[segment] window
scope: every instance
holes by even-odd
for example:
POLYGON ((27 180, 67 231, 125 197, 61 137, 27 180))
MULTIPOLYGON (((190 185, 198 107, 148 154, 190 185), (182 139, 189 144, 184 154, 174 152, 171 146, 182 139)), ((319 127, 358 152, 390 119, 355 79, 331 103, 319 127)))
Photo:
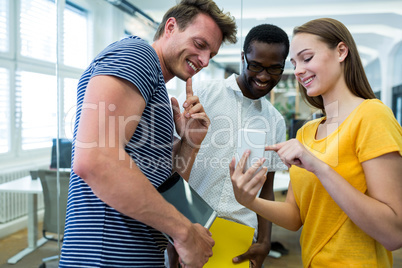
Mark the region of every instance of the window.
POLYGON ((5 153, 9 151, 9 143, 10 137, 9 128, 10 122, 9 117, 10 119, 9 108, 9 71, 5 68, 0 68, 0 81, 2 81, 0 84, 0 153, 5 153))
POLYGON ((8 0, 0 0, 0 52, 7 52, 9 49, 9 43, 7 42, 9 39, 9 33, 8 29, 9 23, 8 24, 9 19, 8 12, 8 0))
POLYGON ((88 23, 87 14, 84 10, 72 5, 67 5, 64 12, 64 28, 63 53, 63 61, 65 65, 80 68, 85 68, 88 63, 88 50, 87 46, 88 42, 88 23))
MULTIPOLYGON (((21 5, 20 28, 21 49, 20 54, 23 56, 51 62, 56 62, 57 45, 57 26, 56 7, 54 1, 48 0, 22 0, 21 5)), ((88 38, 88 33, 87 12, 72 4, 67 1, 63 16, 63 27, 64 31, 63 38, 63 61, 64 65, 79 68, 85 68, 88 60, 87 50, 88 38)))
MULTIPOLYGON (((57 137, 57 81, 53 71, 56 66, 52 65, 47 72, 42 73, 34 72, 29 68, 20 67, 17 76, 16 93, 22 97, 16 107, 21 111, 17 123, 21 130, 21 150, 27 150, 38 149, 51 146, 52 138, 57 137)), ((36 59, 50 63, 56 63, 57 28, 55 23, 57 19, 55 2, 48 0, 21 0, 20 32, 21 48, 20 54, 25 57, 36 59)), ((84 68, 87 63, 87 16, 85 11, 67 2, 63 17, 63 47, 62 51, 64 64, 60 64, 60 76, 64 77, 63 68, 69 67, 84 68)), ((72 84, 71 80, 63 80, 68 84, 72 84)), ((64 121, 64 113, 59 119, 64 121)), ((63 128, 60 134, 64 137, 63 128)))
POLYGON ((57 85, 55 76, 24 71, 19 71, 17 74, 16 93, 20 98, 20 107, 17 107, 17 110, 21 110, 21 115, 18 121, 21 127, 21 145, 23 150, 37 149, 51 146, 52 138, 56 137, 57 133, 57 85))
POLYGON ((21 0, 20 27, 20 35, 21 43, 20 54, 23 56, 51 62, 56 62, 56 50, 57 26, 56 7, 54 1, 44 0, 21 0))
POLYGON ((69 78, 65 78, 64 81, 63 92, 64 90, 64 117, 62 121, 63 123, 63 136, 67 138, 72 139, 73 137, 74 126, 76 113, 76 98, 77 100, 76 94, 78 82, 78 79, 69 78))
POLYGON ((63 23, 59 27, 59 33, 61 43, 60 50, 61 60, 58 64, 58 72, 59 82, 56 78, 57 42, 57 12, 55 0, 0 0, 0 145, 0 158, 10 154, 14 157, 22 157, 26 151, 40 154, 48 151, 42 149, 51 147, 53 138, 57 136, 57 126, 59 121, 61 126, 60 137, 72 138, 71 126, 74 122, 75 116, 75 95, 78 79, 89 62, 88 50, 89 40, 88 35, 89 16, 86 10, 66 0, 63 14, 61 14, 63 23), (61 101, 58 116, 58 97, 61 101))

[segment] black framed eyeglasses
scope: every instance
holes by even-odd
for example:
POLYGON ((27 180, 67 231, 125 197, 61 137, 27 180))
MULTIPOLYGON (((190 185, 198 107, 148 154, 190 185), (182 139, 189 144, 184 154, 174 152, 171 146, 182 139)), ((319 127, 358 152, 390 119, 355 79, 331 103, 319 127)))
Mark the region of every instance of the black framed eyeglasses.
POLYGON ((247 61, 246 53, 244 53, 244 57, 246 64, 247 71, 248 70, 257 73, 259 73, 263 71, 264 70, 266 70, 268 74, 275 75, 280 75, 283 73, 284 69, 284 67, 280 66, 274 66, 264 67, 260 65, 254 64, 249 64, 248 59, 247 61))

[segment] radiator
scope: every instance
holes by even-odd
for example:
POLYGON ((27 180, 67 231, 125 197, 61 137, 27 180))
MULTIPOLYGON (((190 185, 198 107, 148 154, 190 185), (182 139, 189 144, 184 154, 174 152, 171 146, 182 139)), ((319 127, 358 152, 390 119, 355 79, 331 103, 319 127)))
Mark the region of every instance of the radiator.
MULTIPOLYGON (((27 215, 27 194, 21 193, 14 193, 0 192, 0 224, 8 222, 16 219, 23 216, 27 215)), ((16 171, 2 172, 0 174, 0 183, 4 183, 24 177, 30 175, 29 170, 30 172, 31 168, 24 169, 20 169, 16 171)), ((38 209, 43 209, 43 197, 40 193, 38 196, 38 209)))

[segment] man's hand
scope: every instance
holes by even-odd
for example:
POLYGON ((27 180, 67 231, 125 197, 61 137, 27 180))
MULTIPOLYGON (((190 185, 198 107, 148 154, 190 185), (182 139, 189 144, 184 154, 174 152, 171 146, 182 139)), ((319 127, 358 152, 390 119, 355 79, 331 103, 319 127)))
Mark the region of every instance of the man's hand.
POLYGON ((192 225, 186 239, 184 241, 174 240, 174 246, 179 256, 179 262, 183 268, 202 267, 209 259, 212 255, 212 248, 215 243, 211 236, 212 236, 208 229, 204 227, 199 224, 192 224, 192 225))
POLYGON ((249 267, 257 268, 261 268, 265 259, 267 256, 269 252, 269 247, 268 249, 266 245, 259 243, 255 243, 250 246, 250 247, 247 252, 244 253, 232 259, 233 263, 240 263, 246 261, 250 261, 251 266, 249 267))
POLYGON ((210 120, 206 114, 203 107, 199 101, 198 97, 193 95, 192 84, 191 77, 186 82, 186 100, 183 105, 184 110, 181 114, 179 104, 176 98, 172 98, 171 100, 173 111, 173 115, 177 132, 180 136, 183 142, 185 142, 193 148, 199 148, 208 130, 210 124, 210 120))

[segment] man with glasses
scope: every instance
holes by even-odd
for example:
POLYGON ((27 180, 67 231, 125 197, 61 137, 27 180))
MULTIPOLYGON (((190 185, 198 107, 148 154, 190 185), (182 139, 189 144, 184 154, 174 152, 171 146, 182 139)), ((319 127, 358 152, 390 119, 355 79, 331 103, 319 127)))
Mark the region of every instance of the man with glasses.
MULTIPOLYGON (((266 144, 275 144, 286 140, 285 120, 265 96, 280 82, 289 48, 289 42, 287 34, 277 26, 266 24, 253 27, 245 39, 243 50, 241 54, 242 68, 240 75, 233 74, 225 80, 205 81, 199 83, 193 82, 194 95, 198 96, 211 121, 211 126, 202 144, 193 166, 189 181, 190 185, 217 211, 219 217, 238 222, 255 228, 254 242, 247 252, 239 256, 233 256, 236 263, 250 260, 251 267, 262 267, 265 258, 270 251, 271 223, 265 220, 241 205, 235 199, 229 173, 229 163, 236 151, 238 129, 244 128, 264 130, 267 134, 266 144)), ((287 169, 275 153, 266 152, 264 165, 268 167, 267 180, 259 196, 267 199, 274 200, 273 181, 275 171, 287 169)))

